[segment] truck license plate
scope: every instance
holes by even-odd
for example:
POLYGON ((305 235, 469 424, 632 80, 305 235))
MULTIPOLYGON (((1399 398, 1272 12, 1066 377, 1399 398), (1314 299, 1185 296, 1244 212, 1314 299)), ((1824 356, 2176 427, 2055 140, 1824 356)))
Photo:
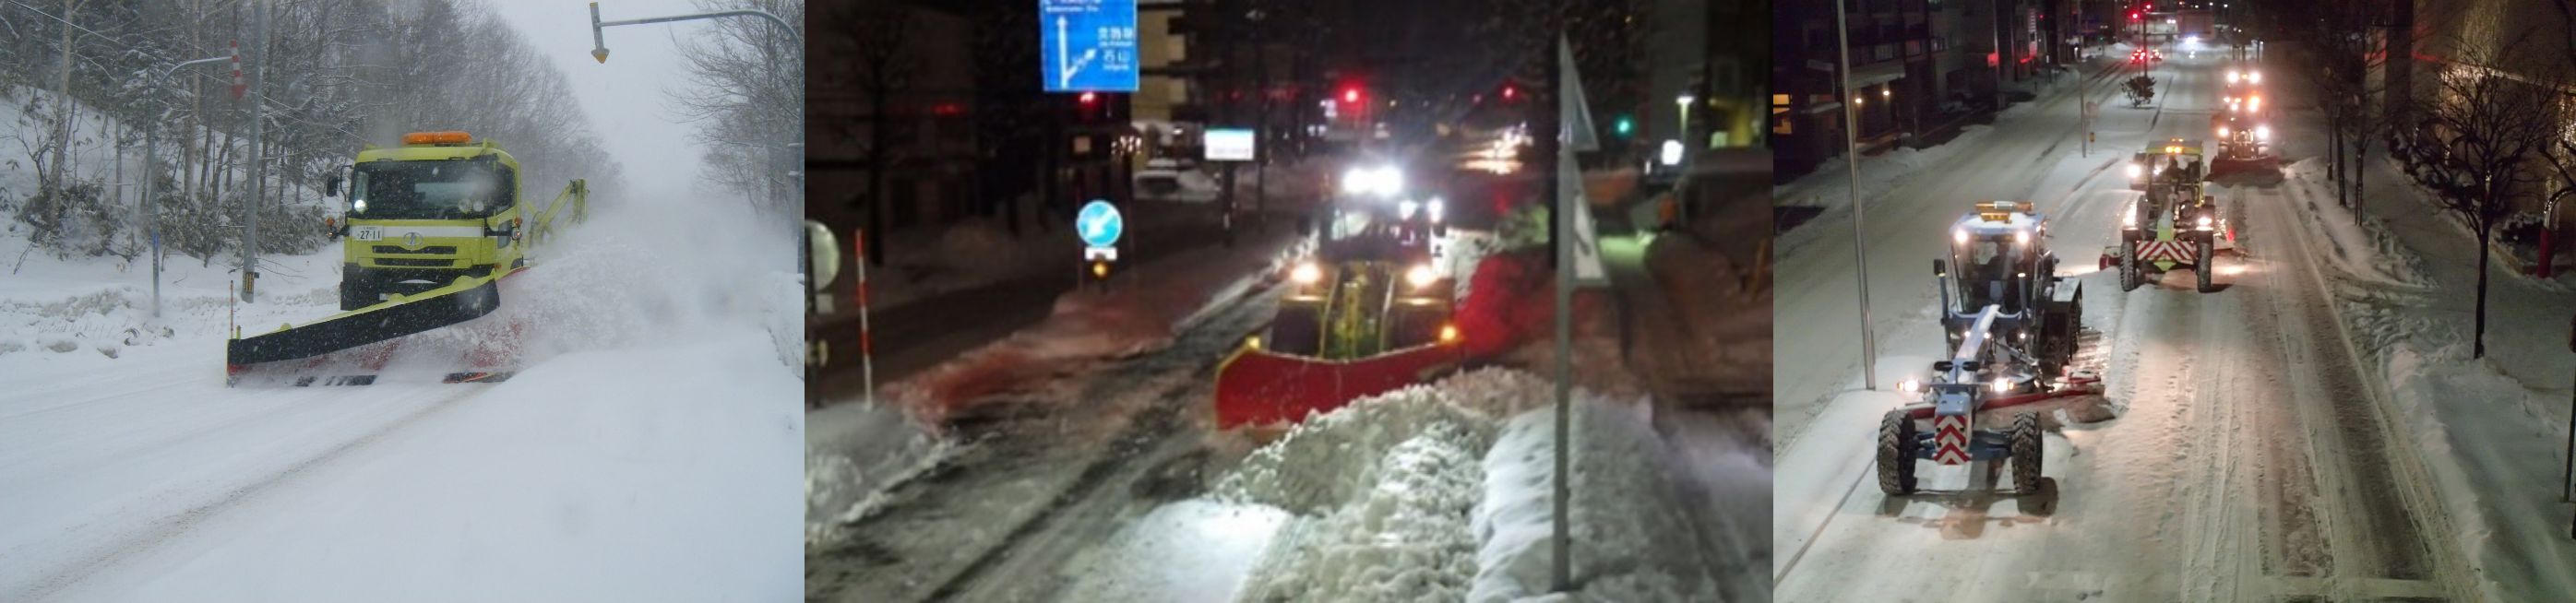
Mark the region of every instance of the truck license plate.
POLYGON ((382 240, 383 230, 381 226, 360 226, 352 229, 351 238, 362 241, 378 241, 382 240))

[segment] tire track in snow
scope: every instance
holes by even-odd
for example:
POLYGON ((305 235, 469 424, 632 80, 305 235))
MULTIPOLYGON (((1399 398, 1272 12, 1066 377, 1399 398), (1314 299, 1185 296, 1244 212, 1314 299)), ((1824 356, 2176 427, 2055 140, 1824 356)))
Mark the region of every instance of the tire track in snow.
POLYGON ((193 528, 243 504, 254 501, 282 486, 292 484, 352 451, 383 440, 388 435, 451 408, 494 385, 461 384, 454 386, 466 390, 437 399, 363 434, 251 481, 228 489, 211 500, 168 515, 147 520, 123 536, 62 568, 48 571, 5 600, 41 600, 76 585, 131 558, 188 535, 193 528))

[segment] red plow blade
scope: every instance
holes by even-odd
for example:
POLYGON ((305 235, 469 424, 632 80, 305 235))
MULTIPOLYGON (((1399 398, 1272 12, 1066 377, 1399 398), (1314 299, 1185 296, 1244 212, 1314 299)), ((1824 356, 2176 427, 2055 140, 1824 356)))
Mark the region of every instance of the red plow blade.
POLYGON ((1337 361, 1277 354, 1254 348, 1242 349, 1220 366, 1216 380, 1216 422, 1219 430, 1248 426, 1296 423, 1313 414, 1331 412, 1358 398, 1376 395, 1428 380, 1457 367, 1463 355, 1458 346, 1434 344, 1410 348, 1350 361, 1337 361))

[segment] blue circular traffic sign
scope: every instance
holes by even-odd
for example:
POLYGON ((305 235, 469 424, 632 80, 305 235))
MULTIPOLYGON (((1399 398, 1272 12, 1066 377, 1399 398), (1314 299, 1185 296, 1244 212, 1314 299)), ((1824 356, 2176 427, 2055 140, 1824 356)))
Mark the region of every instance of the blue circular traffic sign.
POLYGON ((1113 247, 1123 233, 1123 217, 1116 208, 1105 200, 1093 200, 1081 207, 1077 215, 1075 228, 1082 241, 1093 247, 1113 247))

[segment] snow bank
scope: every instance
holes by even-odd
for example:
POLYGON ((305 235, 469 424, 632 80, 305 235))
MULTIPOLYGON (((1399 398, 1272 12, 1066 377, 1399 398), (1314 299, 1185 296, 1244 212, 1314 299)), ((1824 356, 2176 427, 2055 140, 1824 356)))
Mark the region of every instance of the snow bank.
POLYGON ((1157 507, 1101 547, 1084 551, 1081 557, 1069 565, 1076 582, 1065 591, 1064 601, 1095 601, 1193 603, 1237 600, 1245 577, 1291 515, 1267 506, 1226 504, 1194 498, 1157 507))
MULTIPOLYGON (((1569 536, 1573 553, 1572 576, 1578 600, 1631 601, 1698 601, 1714 599, 1718 588, 1706 569, 1711 567, 1666 467, 1662 443, 1641 413, 1595 400, 1578 405, 1573 424, 1577 448, 1571 460, 1573 503, 1569 510, 1569 536)), ((1481 541, 1478 572, 1468 602, 1551 600, 1551 542, 1554 412, 1542 410, 1515 415, 1483 461, 1487 478, 1483 500, 1475 509, 1474 525, 1481 541)))
MULTIPOLYGON (((1280 507, 1298 515, 1245 582, 1240 600, 1396 601, 1427 600, 1507 601, 1546 598, 1547 581, 1552 422, 1550 383, 1524 372, 1488 368, 1366 399, 1301 424, 1276 443, 1256 451, 1214 488, 1218 501, 1280 507)), ((1717 591, 1694 526, 1666 467, 1664 445, 1635 407, 1578 391, 1575 528, 1579 598, 1606 600, 1707 600, 1717 591)))
POLYGON ((810 545, 840 541, 848 526, 869 515, 882 503, 885 491, 937 465, 953 451, 954 443, 921 425, 892 405, 856 403, 837 405, 809 413, 805 461, 805 541, 810 545))

